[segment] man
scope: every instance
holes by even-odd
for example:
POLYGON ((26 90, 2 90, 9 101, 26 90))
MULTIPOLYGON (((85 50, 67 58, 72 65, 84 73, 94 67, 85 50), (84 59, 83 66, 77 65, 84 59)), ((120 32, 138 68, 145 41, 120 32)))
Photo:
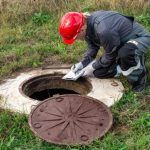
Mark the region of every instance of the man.
POLYGON ((145 60, 144 56, 146 52, 150 46, 150 33, 144 29, 145 28, 135 21, 133 17, 123 15, 117 12, 109 11, 97 11, 87 15, 82 13, 74 12, 70 12, 65 14, 60 21, 59 32, 62 37, 63 41, 67 44, 71 44, 77 39, 82 40, 86 40, 88 44, 88 48, 84 58, 82 61, 74 65, 71 69, 75 72, 81 70, 86 67, 83 76, 91 76, 93 75, 98 78, 109 78, 119 75, 117 74, 122 74, 127 77, 128 82, 132 85, 132 89, 136 92, 140 92, 144 90, 146 83, 146 73, 147 73, 145 65, 145 60), (101 46, 103 47, 105 51, 103 55, 97 60, 93 61, 96 57, 97 53, 101 46), (89 64, 90 64, 87 68, 86 66, 89 64))

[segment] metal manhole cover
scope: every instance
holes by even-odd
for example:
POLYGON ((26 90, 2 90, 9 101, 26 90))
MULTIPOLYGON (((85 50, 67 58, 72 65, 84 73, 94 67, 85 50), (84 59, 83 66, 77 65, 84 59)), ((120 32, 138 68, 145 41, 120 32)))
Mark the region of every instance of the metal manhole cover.
POLYGON ((110 128, 112 124, 112 115, 110 111, 107 107, 106 105, 95 99, 85 96, 70 94, 72 95, 64 95, 50 98, 42 102, 34 108, 29 117, 29 124, 31 128, 32 131, 39 137, 48 142, 56 144, 67 145, 88 144, 94 140, 99 138, 103 136, 110 128))

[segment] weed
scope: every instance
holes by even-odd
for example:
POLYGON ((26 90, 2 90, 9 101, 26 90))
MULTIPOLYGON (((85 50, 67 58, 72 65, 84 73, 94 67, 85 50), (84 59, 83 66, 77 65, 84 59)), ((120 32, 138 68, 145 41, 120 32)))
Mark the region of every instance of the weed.
POLYGON ((148 28, 149 32, 150 30, 150 14, 144 15, 145 14, 141 14, 141 15, 137 17, 138 22, 139 22, 144 25, 144 26, 148 28))
POLYGON ((49 22, 50 18, 51 18, 50 15, 40 12, 39 13, 35 13, 32 17, 32 21, 35 25, 39 25, 39 26, 44 24, 45 23, 49 22))

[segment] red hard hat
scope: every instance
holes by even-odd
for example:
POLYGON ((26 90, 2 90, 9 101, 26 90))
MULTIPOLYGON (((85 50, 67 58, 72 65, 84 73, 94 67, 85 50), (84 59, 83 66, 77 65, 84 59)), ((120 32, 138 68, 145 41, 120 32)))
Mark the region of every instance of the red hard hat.
POLYGON ((84 24, 84 17, 82 13, 76 12, 69 12, 65 14, 62 18, 60 22, 59 28, 59 32, 63 39, 64 43, 68 44, 72 44, 75 40, 77 36, 77 35, 81 30, 81 29, 84 24))

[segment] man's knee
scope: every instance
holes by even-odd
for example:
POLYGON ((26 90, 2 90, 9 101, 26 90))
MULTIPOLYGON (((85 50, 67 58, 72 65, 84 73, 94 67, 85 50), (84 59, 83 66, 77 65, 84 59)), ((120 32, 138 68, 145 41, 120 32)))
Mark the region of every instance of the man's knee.
POLYGON ((116 63, 112 65, 111 66, 102 68, 96 69, 93 73, 95 77, 103 79, 104 78, 110 78, 114 77, 117 73, 117 64, 116 63))
POLYGON ((136 58, 135 55, 136 55, 135 52, 137 50, 137 46, 131 43, 126 43, 124 46, 119 49, 118 54, 118 63, 120 66, 123 71, 124 69, 124 71, 129 69, 129 68, 137 65, 137 63, 135 59, 136 58))
POLYGON ((135 51, 137 48, 137 46, 131 43, 126 43, 125 45, 120 48, 118 52, 118 57, 121 59, 125 59, 123 60, 130 59, 132 56, 134 59, 135 51))

